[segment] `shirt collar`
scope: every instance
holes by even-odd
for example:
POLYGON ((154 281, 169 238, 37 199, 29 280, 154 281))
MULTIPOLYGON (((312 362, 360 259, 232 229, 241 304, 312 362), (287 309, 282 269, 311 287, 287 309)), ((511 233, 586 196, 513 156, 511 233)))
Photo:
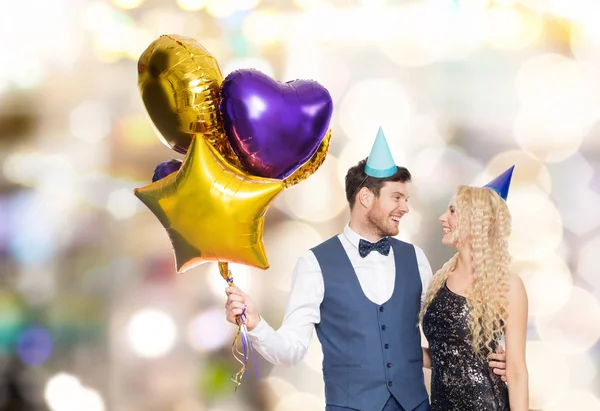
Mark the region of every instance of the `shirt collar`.
POLYGON ((347 240, 358 250, 359 248, 359 243, 361 239, 368 241, 370 241, 361 236, 349 227, 349 223, 347 223, 344 228, 344 229, 343 233, 347 240))
MULTIPOLYGON (((358 244, 361 240, 370 241, 365 238, 352 229, 350 227, 350 222, 347 222, 345 227, 344 228, 344 235, 351 245, 358 250, 358 244)), ((393 237, 389 237, 387 238, 391 238, 393 237)))

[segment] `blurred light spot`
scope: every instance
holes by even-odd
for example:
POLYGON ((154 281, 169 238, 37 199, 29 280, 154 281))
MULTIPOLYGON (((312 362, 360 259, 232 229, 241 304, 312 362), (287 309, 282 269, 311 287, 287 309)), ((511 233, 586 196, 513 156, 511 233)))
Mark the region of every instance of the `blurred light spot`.
POLYGON ((283 201, 292 214, 296 217, 307 221, 320 222, 330 220, 345 210, 347 204, 343 187, 339 183, 337 177, 337 160, 333 155, 328 154, 324 162, 318 170, 309 178, 297 185, 283 192, 281 196, 283 201))
MULTIPOLYGON (((102 173, 89 173, 81 177, 81 191, 79 194, 91 205, 98 208, 105 209, 107 205, 107 201, 111 193, 126 188, 133 199, 137 199, 133 193, 134 188, 146 184, 150 177, 144 181, 128 181, 118 178, 114 178, 102 173)), ((124 196, 124 191, 122 195, 124 196)))
POLYGON ((387 0, 361 0, 362 5, 366 6, 367 7, 380 7, 385 5, 387 0))
POLYGON ((94 23, 91 24, 94 28, 93 44, 96 57, 103 61, 110 62, 115 61, 121 58, 131 57, 137 58, 147 45, 140 43, 148 41, 149 33, 145 30, 137 30, 134 20, 122 11, 109 11, 102 12, 101 17, 106 20, 95 28, 94 23))
MULTIPOLYGON (((245 292, 249 294, 256 300, 261 296, 256 293, 260 292, 260 287, 255 287, 255 278, 262 270, 241 264, 228 263, 229 270, 231 271, 235 285, 245 292)), ((227 283, 220 274, 217 263, 208 263, 210 267, 207 279, 210 289, 215 296, 225 299, 225 288, 227 287, 227 283)))
POLYGON ((566 159, 578 150, 584 137, 599 118, 600 110, 600 98, 596 91, 599 85, 598 74, 573 60, 556 54, 543 54, 534 57, 524 63, 519 71, 516 82, 517 92, 522 102, 522 109, 515 122, 515 138, 522 148, 531 152, 543 161, 557 162, 566 159))
POLYGON ((517 93, 522 103, 527 103, 531 101, 543 103, 543 99, 550 97, 547 95, 561 85, 548 84, 552 81, 549 75, 548 70, 570 61, 562 55, 551 53, 544 53, 529 58, 522 64, 518 72, 515 85, 517 93))
POLYGON ((512 216, 512 231, 509 241, 509 250, 515 259, 532 261, 544 259, 553 253, 561 242, 563 235, 563 229, 561 217, 553 204, 545 194, 536 188, 512 190, 509 196, 509 209, 512 216))
POLYGON ((559 113, 560 109, 558 107, 551 113, 546 113, 536 110, 531 110, 521 111, 517 116, 515 122, 514 131, 517 142, 521 148, 530 152, 543 161, 550 162, 559 162, 564 160, 577 152, 583 140, 583 133, 577 130, 567 130, 568 126, 567 122, 572 113, 559 113))
POLYGON ((562 306, 558 312, 548 316, 537 316, 535 322, 538 333, 545 342, 553 343, 558 349, 567 354, 575 354, 584 352, 597 343, 600 338, 600 304, 594 296, 584 289, 577 287, 572 287, 571 293, 567 302, 562 306))
POLYGON ((103 399, 101 395, 97 391, 83 387, 79 397, 80 404, 81 404, 79 409, 81 410, 85 409, 87 411, 104 411, 105 407, 103 399))
MULTIPOLYGON (((63 243, 64 238, 59 228, 63 228, 62 223, 68 215, 63 211, 53 212, 51 200, 45 199, 33 191, 20 193, 10 198, 10 212, 11 218, 9 242, 9 250, 17 261, 29 264, 42 263, 53 258, 58 249, 63 243)), ((70 232, 67 227, 64 232, 70 232)))
POLYGON ((596 295, 600 295, 600 277, 598 267, 598 256, 600 248, 600 235, 597 235, 586 242, 580 249, 577 267, 577 274, 589 284, 592 291, 595 291, 596 295))
POLYGON ((293 394, 297 393, 297 389, 289 382, 281 378, 274 376, 268 376, 264 381, 270 389, 275 397, 280 398, 286 397, 293 394))
MULTIPOLYGON (((158 33, 198 33, 199 28, 198 23, 199 13, 182 13, 180 9, 172 7, 166 4, 162 7, 155 7, 145 10, 138 21, 139 27, 142 27, 153 36, 151 41, 155 40, 158 33)), ((215 52, 214 44, 218 44, 219 49, 223 47, 223 44, 215 43, 212 38, 204 37, 200 43, 213 53, 216 56, 220 54, 215 52), (207 43, 212 43, 212 47, 207 47, 207 43)), ((148 43, 140 50, 140 54, 147 47, 148 43)))
POLYGON ((203 411, 206 409, 205 408, 197 399, 193 398, 189 398, 187 399, 179 400, 175 406, 176 407, 172 410, 175 411, 203 411))
POLYGON ((570 33, 571 35, 570 41, 571 49, 574 55, 578 60, 592 65, 597 68, 600 68, 600 30, 596 20, 594 13, 590 13, 588 18, 579 24, 573 25, 570 33))
POLYGON ((566 240, 563 236, 563 239, 560 244, 556 251, 556 255, 557 255, 565 261, 572 261, 571 257, 572 253, 573 252, 571 243, 566 241, 566 240))
POLYGON ((157 141, 161 141, 157 135, 158 131, 155 130, 150 120, 145 116, 140 115, 138 116, 124 116, 120 118, 117 126, 119 142, 122 142, 135 148, 142 148, 151 147, 155 145, 157 141))
MULTIPOLYGON (((600 226, 600 215, 597 210, 600 210, 600 196, 593 191, 587 188, 581 188, 568 196, 552 195, 556 200, 558 208, 563 216, 564 226, 572 232, 580 236, 592 231, 600 226)), ((573 185, 574 190, 577 185, 573 185)))
POLYGON ((418 235, 421 231, 422 216, 415 208, 414 201, 410 206, 410 212, 402 218, 399 227, 399 234, 393 237, 403 241, 413 243, 413 237, 418 235))
POLYGON ((46 73, 39 60, 31 60, 27 58, 18 56, 12 56, 12 60, 11 64, 5 65, 0 65, 0 85, 4 84, 3 88, 13 85, 25 89, 32 89, 40 83, 46 73))
POLYGON ((180 8, 187 11, 196 11, 200 10, 206 5, 207 1, 208 0, 177 0, 177 2, 180 8))
POLYGON ((323 354, 321 345, 317 337, 316 333, 313 333, 313 336, 307 350, 306 356, 303 361, 303 362, 313 370, 320 373, 322 369, 323 354))
POLYGON ((598 363, 597 358, 594 353, 589 351, 581 354, 569 356, 572 380, 570 386, 584 389, 593 387, 594 382, 598 375, 598 363))
POLYGON ((113 3, 118 7, 124 9, 133 9, 139 7, 143 2, 143 0, 112 0, 113 3))
POLYGON ((536 186, 549 195, 552 190, 552 180, 550 174, 546 165, 526 151, 516 150, 510 150, 496 155, 489 161, 484 173, 478 181, 477 185, 482 185, 487 183, 514 164, 515 168, 511 184, 511 189, 536 186))
POLYGON ((566 160, 551 167, 551 173, 554 187, 552 197, 556 204, 559 211, 563 217, 564 226, 572 232, 581 236, 594 230, 600 226, 600 195, 589 188, 590 183, 594 174, 594 169, 581 153, 577 153, 566 160))
MULTIPOLYGON (((422 2, 403 7, 391 16, 389 23, 394 27, 393 34, 387 40, 391 41, 382 43, 385 54, 396 63, 403 66, 420 66, 443 60, 451 60, 464 59, 478 46, 485 40, 487 31, 485 6, 483 1, 461 1, 459 5, 452 1, 445 5, 441 5, 438 0, 427 3, 422 2)), ((386 9, 386 14, 391 15, 386 9)))
POLYGON ((254 9, 260 4, 260 0, 234 0, 235 7, 239 10, 245 11, 254 9))
POLYGON ((238 9, 236 0, 207 0, 206 9, 208 13, 217 18, 223 18, 228 17, 235 13, 238 9))
POLYGON ((115 190, 108 195, 106 208, 116 219, 126 219, 131 217, 136 214, 138 207, 137 199, 131 190, 124 188, 115 190))
POLYGON ((78 378, 65 373, 59 373, 49 379, 46 385, 44 393, 45 400, 52 411, 79 411, 83 410, 90 411, 104 411, 105 407, 104 402, 99 393, 82 385, 78 378))
POLYGON ((322 411, 325 407, 324 399, 311 394, 298 392, 281 398, 274 407, 273 411, 322 411))
POLYGON ((379 47, 388 58, 400 66, 415 67, 427 65, 443 59, 446 48, 443 39, 445 28, 448 24, 449 16, 442 10, 438 4, 427 7, 417 3, 417 5, 403 7, 400 13, 397 13, 395 35, 380 43, 379 47))
POLYGON ((4 353, 10 348, 14 346, 15 341, 26 320, 26 313, 23 304, 17 295, 11 291, 0 288, 0 352, 4 353))
POLYGON ((573 280, 569 269, 564 260, 555 255, 533 262, 521 262, 515 261, 512 268, 523 280, 526 289, 529 302, 529 315, 548 315, 556 312, 568 301, 571 291, 573 280))
POLYGON ((10 232, 9 227, 10 220, 11 216, 10 217, 9 196, 0 195, 0 250, 7 248, 9 241, 10 232))
POLYGON ((104 26, 112 23, 112 21, 119 12, 110 5, 105 2, 99 1, 95 1, 90 3, 86 6, 82 16, 82 24, 85 29, 93 31, 99 31, 104 26))
POLYGON ((190 323, 188 327, 187 337, 190 344, 195 350, 202 351, 214 351, 233 341, 233 326, 226 320, 224 308, 210 308, 197 315, 190 323))
POLYGON ((51 355, 53 350, 53 341, 49 331, 42 327, 34 326, 23 329, 17 340, 17 352, 22 362, 31 366, 36 366, 45 363, 51 355))
POLYGON ((284 28, 280 16, 277 12, 269 10, 261 10, 248 15, 244 21, 242 30, 248 40, 260 44, 270 44, 281 40, 283 36, 283 32, 284 28))
POLYGON ((411 154, 419 150, 430 148, 441 148, 446 147, 446 137, 442 135, 439 131, 435 121, 431 116, 423 114, 416 114, 411 119, 411 126, 410 133, 414 138, 410 139, 410 144, 406 144, 403 151, 412 150, 411 154))
POLYGON ((75 411, 78 404, 73 400, 74 396, 76 398, 82 387, 80 381, 75 377, 71 375, 63 373, 59 373, 51 378, 47 383, 45 389, 45 398, 48 405, 53 411, 75 411))
POLYGON ((303 9, 309 10, 327 7, 328 4, 330 7, 329 1, 325 0, 293 0, 293 3, 297 6, 303 9))
POLYGON ((410 166, 410 170, 413 177, 413 190, 417 190, 420 197, 429 199, 431 201, 443 200, 445 208, 460 184, 468 184, 472 180, 472 176, 481 172, 483 166, 475 159, 467 155, 463 149, 455 146, 450 146, 446 148, 433 148, 421 150, 411 162, 410 166))
POLYGON ((162 356, 171 350, 175 342, 177 333, 176 326, 172 318, 162 311, 149 309, 138 312, 134 315, 130 321, 127 328, 127 334, 133 350, 138 356, 149 358, 153 358, 162 356))
MULTIPOLYGON (((492 0, 449 0, 454 5, 458 5, 459 3, 461 7, 470 10, 485 10, 489 5, 492 0)), ((439 0, 429 0, 434 3, 439 2, 439 0)))
POLYGON ((545 409, 545 411, 564 411, 568 410, 587 411, 596 411, 600 410, 600 399, 590 391, 575 389, 567 392, 565 396, 553 406, 545 409))
POLYGON ((498 5, 505 6, 513 6, 520 0, 493 0, 494 3, 498 5))
POLYGON ((499 49, 505 49, 512 50, 526 47, 538 38, 542 32, 543 22, 540 15, 525 8, 518 8, 494 7, 488 11, 487 15, 488 43, 499 49))
POLYGON ((535 410, 545 409, 554 404, 566 393, 569 385, 570 377, 569 366, 567 358, 555 349, 552 345, 539 341, 528 341, 526 347, 526 356, 529 378, 529 408, 535 410))
POLYGON ((551 12, 563 18, 570 20, 574 23, 576 23, 589 20, 590 15, 595 16, 600 10, 598 2, 594 0, 552 0, 547 2, 548 11, 551 12))
POLYGON ((271 267, 267 273, 269 284, 283 291, 289 291, 291 284, 291 278, 298 258, 308 250, 323 241, 322 237, 315 228, 308 224, 300 221, 286 221, 276 225, 265 231, 265 247, 269 256, 271 267))
POLYGON ((24 87, 32 87, 40 80, 42 75, 57 68, 71 70, 80 50, 83 36, 79 27, 79 3, 74 0, 55 0, 50 2, 41 0, 21 0, 17 2, 4 1, 0 2, 0 37, 8 39, 18 39, 18 41, 9 41, 4 44, 2 52, 4 56, 10 56, 10 59, 0 66, 0 84, 6 72, 11 73, 9 78, 17 84, 21 83, 24 87))
POLYGON ((71 133, 76 137, 88 142, 97 142, 104 138, 110 131, 110 116, 106 105, 95 101, 85 101, 75 108, 70 115, 70 125, 71 133))
MULTIPOLYGON (((397 144, 402 147, 410 136, 408 132, 412 113, 412 103, 410 97, 404 87, 396 79, 374 78, 358 82, 349 89, 341 102, 339 110, 339 121, 343 131, 351 139, 362 140, 371 147, 380 126, 381 126, 390 145, 397 144)), ((370 151, 366 151, 364 157, 368 156, 370 151)))
POLYGON ((8 155, 5 159, 3 167, 3 171, 6 177, 13 182, 29 186, 35 186, 50 178, 54 180, 61 179, 65 182, 76 173, 70 161, 66 156, 58 154, 47 154, 34 151, 27 153, 22 153, 16 152, 8 155))
POLYGON ((324 47, 313 41, 307 41, 303 39, 295 39, 287 42, 285 64, 285 68, 283 79, 287 81, 298 79, 304 79, 316 81, 328 89, 334 101, 336 97, 344 94, 351 76, 349 67, 334 51, 324 47))
POLYGON ((223 66, 222 73, 224 77, 228 76, 231 72, 241 69, 255 69, 261 72, 270 77, 274 77, 274 71, 269 61, 265 59, 253 57, 243 57, 241 58, 235 58, 230 60, 223 66))

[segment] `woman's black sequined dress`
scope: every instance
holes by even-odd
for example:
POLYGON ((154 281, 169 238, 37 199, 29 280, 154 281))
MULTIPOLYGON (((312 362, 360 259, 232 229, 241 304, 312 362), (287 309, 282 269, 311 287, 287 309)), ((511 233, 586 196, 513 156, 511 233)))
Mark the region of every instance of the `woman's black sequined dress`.
POLYGON ((423 331, 429 343, 432 362, 431 391, 431 411, 509 411, 508 392, 507 387, 500 377, 492 372, 486 359, 477 356, 472 348, 469 330, 470 313, 467 304, 466 298, 454 293, 444 284, 429 306, 423 318, 423 331))

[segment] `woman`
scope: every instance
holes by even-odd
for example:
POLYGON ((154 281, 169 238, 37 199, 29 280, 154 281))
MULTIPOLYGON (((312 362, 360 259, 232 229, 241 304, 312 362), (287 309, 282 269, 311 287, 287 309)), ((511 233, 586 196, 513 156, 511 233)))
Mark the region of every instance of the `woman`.
POLYGON ((431 365, 431 411, 497 411, 528 411, 528 375, 525 358, 527 315, 527 297, 521 278, 509 272, 509 257, 507 239, 510 232, 511 217, 505 201, 508 187, 497 191, 491 182, 493 188, 460 186, 448 209, 439 219, 444 231, 442 243, 456 248, 457 253, 434 275, 420 315, 424 333, 429 342, 429 349, 424 349, 425 365, 431 365), (496 350, 502 335, 506 343, 506 377, 511 390, 488 366, 487 357, 496 350))

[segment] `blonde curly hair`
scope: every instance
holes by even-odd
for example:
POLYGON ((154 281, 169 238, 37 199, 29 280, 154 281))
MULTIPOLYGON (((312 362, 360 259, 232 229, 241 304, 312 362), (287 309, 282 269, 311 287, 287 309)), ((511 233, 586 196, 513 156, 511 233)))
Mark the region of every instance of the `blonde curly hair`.
MULTIPOLYGON (((505 201, 491 188, 460 186, 455 197, 456 203, 457 225, 458 236, 453 238, 457 247, 467 243, 471 247, 472 265, 474 269, 474 280, 472 288, 466 293, 467 304, 471 314, 470 329, 473 347, 476 354, 485 356, 493 351, 504 330, 504 324, 507 317, 507 296, 509 289, 509 272, 510 256, 508 250, 508 238, 510 234, 511 216, 505 201)), ((428 307, 452 271, 457 267, 458 252, 435 274, 428 289, 423 307, 420 314, 421 324, 428 307)))

